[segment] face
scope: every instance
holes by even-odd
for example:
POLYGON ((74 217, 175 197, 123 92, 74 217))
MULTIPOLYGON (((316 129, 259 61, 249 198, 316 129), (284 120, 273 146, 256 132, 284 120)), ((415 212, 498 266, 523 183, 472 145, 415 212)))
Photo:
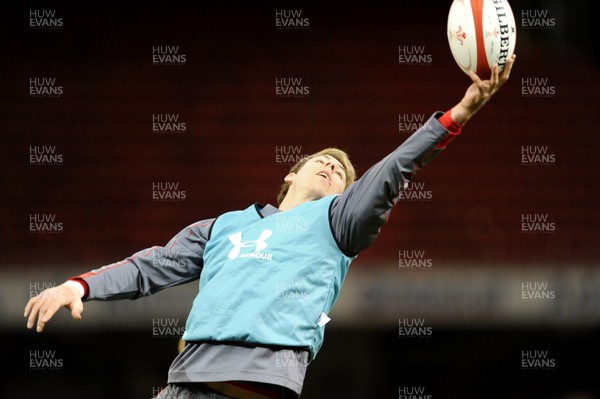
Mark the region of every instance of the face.
POLYGON ((328 155, 321 155, 308 160, 297 173, 291 173, 286 176, 285 181, 290 183, 290 191, 296 195, 300 195, 310 200, 314 200, 319 199, 331 194, 340 194, 344 191, 346 184, 346 173, 341 163, 333 157, 328 155))

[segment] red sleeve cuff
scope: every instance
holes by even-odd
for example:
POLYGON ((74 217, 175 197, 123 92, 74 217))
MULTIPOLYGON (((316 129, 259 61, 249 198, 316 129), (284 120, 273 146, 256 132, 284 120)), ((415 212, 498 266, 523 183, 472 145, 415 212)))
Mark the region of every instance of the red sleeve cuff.
POLYGON ((84 294, 82 298, 82 299, 86 299, 88 297, 89 291, 89 287, 86 281, 83 279, 79 277, 72 277, 74 278, 69 278, 69 281, 74 281, 79 283, 83 286, 84 290, 84 294))
POLYGON ((447 110, 438 120, 443 127, 447 129, 449 133, 436 145, 436 149, 445 149, 449 143, 455 139, 461 132, 463 125, 458 123, 454 122, 451 117, 451 110, 447 110))

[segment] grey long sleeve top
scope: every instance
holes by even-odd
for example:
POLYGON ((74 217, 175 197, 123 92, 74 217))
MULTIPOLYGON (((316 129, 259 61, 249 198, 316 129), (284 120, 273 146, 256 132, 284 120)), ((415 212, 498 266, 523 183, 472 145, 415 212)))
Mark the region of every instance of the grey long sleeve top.
MULTIPOLYGON (((452 134, 437 120, 443 113, 435 112, 427 122, 396 149, 369 169, 333 201, 329 215, 332 232, 341 250, 349 256, 357 255, 374 242, 407 182, 444 148, 440 144, 452 134)), ((86 286, 85 300, 102 300, 135 299, 153 294, 166 288, 190 282, 199 279, 203 266, 203 254, 215 218, 208 218, 187 226, 164 246, 157 246, 140 251, 123 261, 108 265, 73 278, 86 286), (177 267, 156 267, 157 262, 162 265, 169 264, 177 267)), ((297 395, 301 392, 308 361, 308 352, 285 349, 239 346, 229 343, 222 345, 215 343, 188 343, 174 360, 169 371, 169 383, 221 382, 226 381, 248 381, 271 384, 283 387, 297 395)), ((259 205, 260 213, 265 216, 280 212, 274 205, 259 205)))

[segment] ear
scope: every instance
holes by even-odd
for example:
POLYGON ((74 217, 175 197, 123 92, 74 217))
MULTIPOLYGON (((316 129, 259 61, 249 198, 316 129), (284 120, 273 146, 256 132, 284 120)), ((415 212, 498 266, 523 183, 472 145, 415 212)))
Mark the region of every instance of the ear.
POLYGON ((286 176, 285 175, 284 182, 285 182, 289 184, 292 184, 296 176, 296 173, 292 173, 294 172, 290 173, 286 176))

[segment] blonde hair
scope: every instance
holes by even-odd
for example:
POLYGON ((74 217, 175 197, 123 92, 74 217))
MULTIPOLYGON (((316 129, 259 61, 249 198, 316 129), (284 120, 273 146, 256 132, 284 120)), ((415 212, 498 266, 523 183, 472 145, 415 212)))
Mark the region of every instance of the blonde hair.
MULTIPOLYGON (((318 152, 305 157, 291 167, 288 173, 296 173, 311 159, 320 156, 327 155, 332 157, 341 163, 345 171, 346 179, 345 189, 346 188, 355 181, 356 176, 356 172, 347 153, 344 151, 337 148, 327 148, 318 152)), ((277 202, 278 206, 282 203, 288 192, 290 185, 288 182, 284 182, 281 187, 277 197, 277 202)))

